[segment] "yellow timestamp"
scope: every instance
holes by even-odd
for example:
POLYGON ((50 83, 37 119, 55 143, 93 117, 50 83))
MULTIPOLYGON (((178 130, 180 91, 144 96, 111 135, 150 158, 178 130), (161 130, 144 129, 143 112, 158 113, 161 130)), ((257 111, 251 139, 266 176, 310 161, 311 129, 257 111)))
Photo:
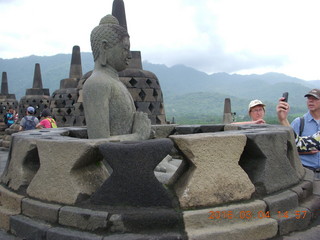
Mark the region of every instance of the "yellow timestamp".
MULTIPOLYGON (((209 211, 208 214, 208 219, 214 220, 217 219, 260 219, 269 218, 272 216, 271 215, 270 211, 257 211, 259 212, 245 211, 246 210, 234 212, 231 210, 229 211, 209 211)), ((271 217, 285 218, 289 218, 289 211, 278 211, 271 217)), ((306 217, 307 213, 307 211, 294 211, 295 217, 297 219, 302 219, 306 217)))

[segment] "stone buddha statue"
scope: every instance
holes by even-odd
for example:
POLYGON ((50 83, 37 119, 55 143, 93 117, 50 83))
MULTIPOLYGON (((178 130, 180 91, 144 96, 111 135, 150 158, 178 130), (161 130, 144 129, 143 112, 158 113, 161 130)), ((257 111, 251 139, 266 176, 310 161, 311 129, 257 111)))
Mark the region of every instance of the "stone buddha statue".
POLYGON ((89 139, 98 138, 109 138, 110 141, 131 141, 149 139, 151 128, 151 123, 146 113, 141 112, 137 112, 131 95, 124 84, 119 80, 118 72, 123 70, 127 67, 131 57, 129 36, 125 28, 119 25, 118 20, 110 14, 101 19, 100 24, 91 31, 91 44, 94 60, 94 69, 91 76, 85 82, 83 88, 83 102, 88 134, 89 139))

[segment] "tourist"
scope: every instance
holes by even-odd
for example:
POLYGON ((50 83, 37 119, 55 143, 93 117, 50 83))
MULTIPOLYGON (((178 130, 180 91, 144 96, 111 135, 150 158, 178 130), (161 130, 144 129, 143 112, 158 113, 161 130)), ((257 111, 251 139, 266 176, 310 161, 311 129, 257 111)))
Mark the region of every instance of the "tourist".
POLYGON ((36 128, 57 128, 57 126, 55 120, 52 118, 51 113, 49 109, 44 109, 41 113, 40 118, 41 116, 40 120, 41 120, 36 126, 36 128))
POLYGON ((287 118, 290 109, 290 105, 284 101, 283 97, 279 99, 279 102, 276 109, 277 111, 278 119, 281 125, 286 126, 290 126, 293 128, 296 138, 296 142, 301 161, 303 166, 310 169, 319 175, 320 171, 320 153, 319 149, 320 119, 320 89, 313 89, 304 96, 307 98, 307 104, 308 112, 301 117, 297 117, 292 121, 291 126, 287 118))
POLYGON ((127 88, 119 79, 118 72, 124 70, 128 65, 131 58, 130 45, 129 36, 125 28, 119 25, 118 20, 110 14, 101 19, 100 24, 91 31, 91 45, 94 58, 94 69, 91 75, 85 82, 83 86, 83 102, 86 119, 88 138, 107 138, 111 141, 128 141, 148 139, 150 135, 151 127, 151 122, 146 113, 141 112, 137 112, 131 95, 127 88))
POLYGON ((231 124, 264 124, 266 123, 263 119, 265 115, 265 104, 263 104, 263 102, 257 99, 251 101, 248 106, 248 113, 251 119, 251 121, 241 122, 234 122, 231 124))
POLYGON ((31 130, 36 128, 36 126, 39 122, 38 118, 34 116, 35 110, 32 106, 30 106, 27 108, 26 115, 21 120, 20 124, 19 131, 27 130, 31 130))
POLYGON ((11 107, 9 107, 8 111, 5 115, 4 117, 4 121, 7 126, 8 127, 9 127, 13 124, 15 123, 15 112, 13 108, 11 107))

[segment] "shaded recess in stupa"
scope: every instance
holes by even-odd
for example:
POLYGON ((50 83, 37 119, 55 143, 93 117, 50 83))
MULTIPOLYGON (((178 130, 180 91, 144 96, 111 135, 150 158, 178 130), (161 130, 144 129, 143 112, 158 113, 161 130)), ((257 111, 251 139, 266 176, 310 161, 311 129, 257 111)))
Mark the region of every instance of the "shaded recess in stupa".
POLYGON ((18 102, 16 99, 16 98, 15 94, 10 94, 8 90, 8 83, 7 72, 2 72, 1 90, 0 97, 0 122, 3 122, 4 118, 3 120, 5 114, 9 108, 10 107, 12 107, 16 112, 18 109, 18 102))
POLYGON ((21 98, 19 104, 19 117, 20 119, 26 115, 26 108, 30 106, 34 107, 35 109, 35 116, 39 116, 42 110, 49 107, 51 98, 50 96, 50 92, 48 88, 43 88, 40 66, 40 64, 36 62, 35 66, 33 83, 33 87, 28 89, 26 89, 26 95, 21 98))
POLYGON ((82 76, 81 54, 79 46, 74 46, 72 52, 71 62, 69 74, 69 78, 62 79, 60 82, 60 89, 53 92, 50 107, 54 116, 59 127, 78 126, 85 126, 85 118, 83 109, 82 102, 78 102, 79 96, 79 92, 78 85, 80 80, 82 76))

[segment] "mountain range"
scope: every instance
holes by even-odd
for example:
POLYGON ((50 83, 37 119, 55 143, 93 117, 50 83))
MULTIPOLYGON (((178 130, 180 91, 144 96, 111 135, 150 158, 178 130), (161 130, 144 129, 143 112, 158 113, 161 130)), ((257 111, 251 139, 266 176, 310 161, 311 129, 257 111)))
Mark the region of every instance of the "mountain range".
MULTIPOLYGON (((232 112, 236 113, 236 120, 244 120, 248 119, 247 112, 247 107, 249 102, 254 99, 261 99, 266 105, 267 116, 271 118, 275 118, 275 107, 278 100, 282 95, 283 92, 289 92, 289 102, 291 106, 291 116, 294 117, 300 115, 306 111, 306 106, 304 96, 311 88, 319 88, 320 84, 320 80, 308 81, 278 73, 273 73, 245 75, 222 73, 207 74, 187 66, 181 65, 176 65, 171 67, 161 64, 155 64, 145 61, 143 63, 143 69, 154 73, 158 78, 163 92, 165 108, 167 120, 172 121, 173 117, 177 123, 218 123, 222 120, 225 98, 231 98, 232 112)), ((69 77, 69 73, 71 58, 71 54, 59 54, 52 56, 31 56, 22 58, 6 59, 0 59, 0 72, 7 72, 9 92, 15 94, 18 100, 25 95, 25 90, 32 87, 33 82, 34 68, 36 63, 40 64, 43 86, 45 88, 49 88, 51 95, 60 85, 60 80, 64 79, 69 77)), ((81 53, 81 58, 83 74, 93 69, 93 61, 91 53, 81 53)))

